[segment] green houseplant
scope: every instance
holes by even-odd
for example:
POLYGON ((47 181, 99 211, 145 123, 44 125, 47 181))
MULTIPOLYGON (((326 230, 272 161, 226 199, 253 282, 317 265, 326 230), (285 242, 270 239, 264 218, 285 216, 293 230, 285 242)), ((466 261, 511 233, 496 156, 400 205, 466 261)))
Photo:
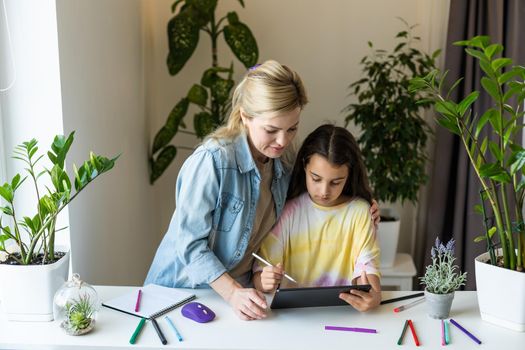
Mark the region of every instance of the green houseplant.
POLYGON ((435 59, 439 54, 439 49, 430 56, 412 46, 420 39, 411 35, 412 26, 396 35, 398 42, 392 52, 374 48, 372 42, 367 42, 373 53, 362 58, 361 63, 364 77, 350 84, 351 94, 356 97, 357 101, 349 104, 345 109, 347 113, 345 119, 347 127, 351 121, 361 128, 362 132, 358 140, 362 151, 375 197, 380 200, 392 202, 409 200, 415 203, 420 186, 426 182, 425 165, 426 160, 425 147, 430 129, 428 124, 422 116, 422 108, 429 108, 433 103, 422 98, 421 94, 414 94, 408 90, 410 80, 416 76, 425 75, 435 68, 435 59))
MULTIPOLYGON (((481 92, 473 91, 460 101, 455 101, 450 98, 450 92, 461 83, 461 79, 457 80, 447 92, 443 93, 446 74, 435 70, 423 77, 414 78, 411 83, 411 90, 425 93, 427 99, 433 101, 438 114, 437 122, 460 138, 482 188, 482 202, 489 202, 495 225, 486 225, 486 232, 476 240, 486 242, 488 252, 477 258, 475 264, 478 295, 482 317, 486 320, 504 325, 517 330, 525 331, 525 301, 521 301, 524 293, 525 277, 523 270, 525 258, 525 234, 522 214, 525 195, 525 180, 523 176, 525 161, 525 150, 516 138, 523 125, 523 105, 525 98, 525 66, 513 66, 512 59, 501 57, 504 47, 497 43, 491 43, 488 36, 477 36, 468 40, 456 42, 455 45, 464 46, 467 54, 476 59, 484 75, 481 79, 481 85, 493 102, 492 106, 480 115, 472 114, 472 107, 481 92), (510 283, 522 283, 514 288, 507 284, 510 283), (500 285, 508 286, 501 291, 500 285), (519 301, 510 303, 510 299, 519 301), (498 298, 491 297, 498 294, 498 298), (491 290, 494 285, 497 289, 491 290)), ((478 205, 476 211, 485 214, 484 206, 478 205)))
POLYGON ((448 318, 455 291, 465 284, 467 273, 461 273, 458 266, 454 264, 455 259, 454 254, 455 242, 452 238, 445 246, 437 237, 434 245, 431 249, 432 264, 427 266, 423 277, 420 277, 421 283, 425 285, 425 299, 428 306, 429 316, 433 318, 443 319, 448 318))
MULTIPOLYGON (((383 202, 410 201, 416 203, 419 187, 427 181, 425 169, 426 158, 425 147, 430 129, 422 114, 422 110, 431 106, 432 102, 422 98, 421 94, 408 92, 409 80, 416 76, 426 74, 435 68, 435 59, 439 54, 439 50, 429 55, 413 47, 420 39, 412 35, 411 31, 414 27, 405 22, 407 29, 398 33, 396 37, 397 42, 395 48, 390 52, 374 48, 372 43, 368 42, 372 53, 362 58, 363 77, 350 85, 351 96, 355 96, 356 100, 343 109, 347 113, 345 119, 347 126, 351 122, 360 127, 362 132, 358 139, 375 197, 383 202)), ((378 231, 382 267, 391 267, 395 262, 400 225, 399 217, 388 205, 382 205, 381 212, 382 219, 378 231)))
MULTIPOLYGON (((194 84, 187 93, 174 107, 170 113, 164 125, 157 133, 153 141, 149 159, 150 169, 150 183, 152 184, 160 177, 176 156, 177 148, 169 143, 178 132, 194 134, 201 139, 224 122, 229 113, 231 102, 230 92, 235 84, 232 78, 234 71, 232 62, 229 67, 221 66, 218 59, 218 39, 222 35, 227 45, 246 68, 255 65, 258 59, 258 49, 256 41, 249 27, 240 21, 236 12, 229 12, 226 16, 216 19, 216 13, 217 0, 176 0, 172 6, 172 13, 176 12, 177 8, 181 5, 179 12, 168 22, 168 30, 169 52, 167 59, 167 65, 171 75, 177 75, 191 57, 199 42, 200 31, 208 34, 211 40, 211 67, 203 72, 200 83, 194 84), (183 120, 191 103, 201 110, 193 115, 194 133, 178 128, 187 128, 183 120)), ((240 4, 244 8, 244 0, 239 0, 240 4)))
POLYGON ((51 167, 42 169, 39 163, 44 156, 38 154, 38 143, 34 138, 15 147, 14 158, 25 162, 27 175, 22 178, 21 174, 16 174, 11 181, 0 186, 0 195, 5 203, 0 209, 2 213, 0 220, 0 253, 5 257, 0 263, 0 279, 5 283, 1 290, 3 303, 9 317, 14 314, 11 319, 31 319, 29 315, 33 313, 41 315, 43 319, 52 319, 52 305, 53 295, 63 281, 67 279, 69 252, 57 251, 55 245, 56 232, 60 230, 56 228, 58 214, 85 189, 96 178, 113 168, 117 158, 109 159, 91 152, 89 158, 78 168, 73 165, 74 176, 71 180, 66 171, 66 157, 74 139, 74 131, 67 137, 58 134, 54 139, 50 149, 47 153, 51 167), (20 217, 15 204, 17 190, 29 177, 36 192, 36 215, 20 217), (31 291, 27 291, 28 279, 34 280, 38 287, 31 291), (20 269, 21 265, 31 265, 32 269, 20 269), (21 312, 17 312, 18 302, 22 302, 21 312), (27 292, 35 292, 36 296, 28 297, 27 292), (58 277, 47 276, 51 273, 59 273, 58 277), (42 181, 47 191, 42 191, 42 181), (17 300, 21 296, 25 297, 21 300, 17 300), (23 277, 25 272, 29 277, 23 277), (46 182, 42 177, 47 177, 46 182), (39 311, 39 307, 45 310, 39 311), (19 286, 23 291, 18 290, 19 286))

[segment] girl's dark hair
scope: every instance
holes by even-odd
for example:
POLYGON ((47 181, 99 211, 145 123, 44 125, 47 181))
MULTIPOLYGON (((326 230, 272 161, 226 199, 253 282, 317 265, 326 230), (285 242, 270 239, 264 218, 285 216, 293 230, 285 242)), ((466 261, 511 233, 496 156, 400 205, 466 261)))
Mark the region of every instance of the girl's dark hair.
POLYGON ((307 136, 298 152, 296 161, 294 167, 288 192, 288 199, 294 198, 307 191, 305 168, 311 157, 315 154, 322 156, 328 160, 332 165, 347 165, 349 169, 349 174, 343 190, 342 194, 352 197, 356 196, 364 199, 372 204, 372 193, 368 183, 368 179, 361 152, 356 141, 350 132, 344 128, 329 124, 326 124, 319 127, 307 136))

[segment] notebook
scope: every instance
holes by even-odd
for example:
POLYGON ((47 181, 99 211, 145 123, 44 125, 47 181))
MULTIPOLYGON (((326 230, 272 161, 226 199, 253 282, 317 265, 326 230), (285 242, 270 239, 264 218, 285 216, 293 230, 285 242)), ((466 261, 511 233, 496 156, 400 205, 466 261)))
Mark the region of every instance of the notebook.
POLYGON ((154 284, 149 284, 143 287, 137 288, 131 292, 125 294, 114 298, 102 303, 103 306, 135 316, 149 319, 158 317, 194 299, 195 295, 183 290, 166 287, 154 284), (139 311, 135 313, 135 308, 139 289, 142 291, 140 303, 139 311))

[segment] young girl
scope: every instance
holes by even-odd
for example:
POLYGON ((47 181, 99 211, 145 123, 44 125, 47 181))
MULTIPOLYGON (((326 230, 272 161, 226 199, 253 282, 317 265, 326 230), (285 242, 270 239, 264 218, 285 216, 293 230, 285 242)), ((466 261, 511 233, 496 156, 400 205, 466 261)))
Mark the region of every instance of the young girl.
POLYGON ((370 212, 372 197, 360 151, 354 138, 345 128, 328 125, 322 125, 307 137, 299 151, 293 172, 288 195, 288 201, 278 222, 264 240, 259 251, 261 256, 277 266, 263 268, 255 261, 253 281, 257 289, 266 292, 272 291, 280 282, 282 287, 298 287, 283 277, 284 271, 295 279, 303 287, 361 284, 371 284, 372 288, 369 293, 353 290, 351 294, 343 293, 339 296, 359 311, 365 311, 379 305, 381 299, 379 273, 379 251, 370 212))

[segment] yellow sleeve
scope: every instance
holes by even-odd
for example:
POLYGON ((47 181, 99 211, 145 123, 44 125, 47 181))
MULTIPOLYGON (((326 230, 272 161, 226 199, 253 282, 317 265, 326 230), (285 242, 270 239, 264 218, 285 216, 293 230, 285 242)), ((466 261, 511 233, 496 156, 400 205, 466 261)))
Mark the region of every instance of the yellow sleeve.
POLYGON ((354 266, 354 270, 352 279, 359 277, 364 270, 368 274, 372 274, 377 275, 380 279, 379 263, 380 265, 380 252, 378 243, 376 239, 375 230, 369 209, 370 207, 366 201, 360 200, 355 209, 354 231, 355 239, 354 254, 351 254, 355 257, 354 266))

